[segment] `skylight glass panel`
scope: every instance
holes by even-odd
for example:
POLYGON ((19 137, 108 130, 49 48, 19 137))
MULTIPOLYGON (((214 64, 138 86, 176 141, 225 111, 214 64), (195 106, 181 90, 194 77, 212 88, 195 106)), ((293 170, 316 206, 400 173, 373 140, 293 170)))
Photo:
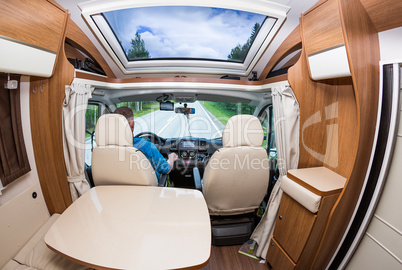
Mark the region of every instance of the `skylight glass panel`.
POLYGON ((159 7, 146 7, 125 9, 101 13, 114 33, 128 61, 151 59, 196 59, 217 60, 243 63, 254 40, 267 17, 264 15, 242 11, 228 9, 205 7, 179 6, 171 6, 159 7))

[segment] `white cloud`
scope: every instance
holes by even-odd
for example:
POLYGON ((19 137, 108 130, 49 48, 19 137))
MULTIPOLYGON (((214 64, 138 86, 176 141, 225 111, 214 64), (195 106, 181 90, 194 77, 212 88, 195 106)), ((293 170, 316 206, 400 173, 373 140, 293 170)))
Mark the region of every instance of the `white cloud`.
POLYGON ((156 7, 154 8, 148 8, 132 9, 106 14, 108 20, 120 38, 124 48, 129 49, 131 39, 135 37, 135 33, 142 27, 147 31, 140 33, 152 58, 165 57, 188 57, 211 58, 226 59, 232 48, 239 44, 244 44, 250 36, 253 27, 256 21, 262 23, 264 16, 230 10, 206 8, 182 7, 156 7))

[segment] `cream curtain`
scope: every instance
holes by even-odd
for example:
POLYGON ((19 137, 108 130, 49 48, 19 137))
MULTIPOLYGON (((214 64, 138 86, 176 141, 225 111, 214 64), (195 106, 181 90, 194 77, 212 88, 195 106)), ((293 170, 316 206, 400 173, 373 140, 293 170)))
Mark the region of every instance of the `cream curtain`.
POLYGON ((280 86, 272 88, 272 95, 274 119, 274 127, 278 161, 278 167, 280 174, 279 178, 273 189, 268 202, 266 210, 259 224, 254 231, 251 238, 258 243, 258 248, 256 252, 256 256, 266 259, 266 256, 273 233, 274 228, 282 194, 280 187, 282 176, 286 174, 288 169, 294 169, 298 167, 299 153, 299 115, 299 105, 295 96, 292 90, 289 86, 280 86))
POLYGON ((67 176, 69 184, 72 200, 74 201, 85 192, 90 189, 89 183, 85 177, 85 163, 84 159, 85 153, 85 116, 89 98, 91 98, 91 94, 94 89, 89 85, 74 83, 70 86, 65 86, 65 97, 63 105, 63 145, 67 176))

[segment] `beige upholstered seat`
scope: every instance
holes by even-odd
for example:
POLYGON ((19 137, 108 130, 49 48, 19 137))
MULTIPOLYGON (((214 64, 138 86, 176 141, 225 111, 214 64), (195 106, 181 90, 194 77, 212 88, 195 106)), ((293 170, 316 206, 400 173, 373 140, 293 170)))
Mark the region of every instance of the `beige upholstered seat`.
POLYGON ((234 215, 252 212, 260 205, 266 193, 269 180, 269 162, 266 150, 262 146, 263 138, 264 134, 260 123, 257 117, 249 115, 238 115, 230 118, 223 132, 222 137, 223 147, 214 153, 206 166, 203 178, 203 192, 211 215, 234 215))
POLYGON ((154 186, 158 185, 157 177, 151 164, 144 154, 133 146, 133 134, 128 122, 124 116, 117 114, 107 114, 99 117, 95 131, 95 139, 97 146, 93 148, 92 159, 92 174, 95 185, 143 185, 154 186))
POLYGON ((49 218, 49 213, 44 200, 39 184, 35 184, 30 187, 4 204, 0 205, 0 270, 90 270, 90 268, 81 265, 68 259, 68 258, 55 252, 48 248, 44 240, 46 234, 60 215, 56 213, 49 218))

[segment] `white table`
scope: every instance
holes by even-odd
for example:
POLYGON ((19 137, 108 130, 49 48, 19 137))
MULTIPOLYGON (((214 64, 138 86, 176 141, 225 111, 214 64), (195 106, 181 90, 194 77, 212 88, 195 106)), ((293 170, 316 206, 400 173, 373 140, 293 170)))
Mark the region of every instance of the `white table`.
POLYGON ((73 203, 57 220, 45 236, 45 241, 49 248, 81 264, 98 269, 176 269, 205 266, 208 262, 210 256, 211 242, 210 220, 206 204, 202 193, 196 190, 172 188, 133 186, 99 186, 90 190, 73 203))

